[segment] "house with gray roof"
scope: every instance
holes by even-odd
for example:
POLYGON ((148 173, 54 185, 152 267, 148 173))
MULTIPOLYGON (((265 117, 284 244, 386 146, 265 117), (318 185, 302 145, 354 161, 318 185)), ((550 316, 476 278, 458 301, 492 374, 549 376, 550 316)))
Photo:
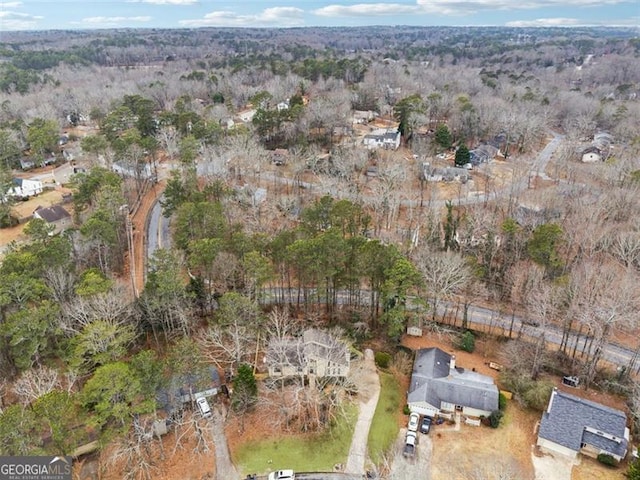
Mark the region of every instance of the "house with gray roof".
POLYGON ((446 413, 460 412, 469 417, 488 417, 493 411, 498 410, 498 403, 499 391, 492 378, 488 376, 456 366, 455 357, 438 348, 421 349, 416 352, 407 401, 408 405, 412 412, 430 416, 446 413))
POLYGON ((72 218, 68 211, 62 205, 55 205, 48 207, 39 207, 34 211, 33 216, 34 218, 38 218, 43 220, 53 227, 53 229, 50 234, 52 235, 65 230, 72 225, 72 218))
POLYGON ((608 454, 619 462, 625 457, 629 443, 629 433, 625 412, 554 389, 551 395, 548 406, 541 419, 538 434, 537 445, 543 450, 564 455, 574 459, 580 453, 595 458, 600 454, 608 454))
POLYGON ((477 147, 469 152, 470 154, 470 163, 475 166, 491 161, 497 154, 499 150, 495 146, 488 144, 482 144, 477 147))
POLYGON ((396 129, 378 129, 365 136, 363 142, 365 146, 370 149, 381 148, 395 150, 399 149, 401 138, 401 133, 396 129))
POLYGON ((346 377, 350 367, 350 352, 345 343, 329 333, 318 329, 308 329, 303 332, 302 336, 293 338, 275 338, 270 341, 265 359, 270 377, 308 376, 312 375, 316 377, 346 377))

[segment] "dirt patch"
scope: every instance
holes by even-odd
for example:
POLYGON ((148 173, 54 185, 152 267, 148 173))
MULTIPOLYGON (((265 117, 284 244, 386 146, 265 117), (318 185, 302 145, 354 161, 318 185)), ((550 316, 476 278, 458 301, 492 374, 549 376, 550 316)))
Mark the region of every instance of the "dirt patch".
MULTIPOLYGON (((26 218, 32 215, 35 210, 39 207, 48 207, 54 205, 63 203, 63 194, 71 193, 70 189, 60 187, 53 190, 47 190, 35 197, 23 202, 17 202, 12 209, 15 215, 19 218, 26 218)), ((64 207, 68 212, 70 209, 72 204, 68 204, 64 207)))
POLYGON ((625 480, 626 478, 624 474, 626 467, 613 468, 600 464, 597 460, 587 457, 581 457, 578 465, 574 466, 572 473, 571 480, 600 480, 604 479, 611 480, 625 480))
POLYGON ((470 478, 469 475, 482 471, 489 466, 517 474, 514 478, 528 479, 533 477, 533 466, 531 460, 532 445, 535 441, 534 428, 538 418, 538 413, 524 411, 514 402, 509 402, 504 419, 498 430, 483 426, 475 427, 462 424, 459 431, 453 431, 447 427, 436 426, 432 429, 433 449, 432 476, 433 480, 448 480, 454 478, 470 478))
MULTIPOLYGON (((213 443, 209 438, 209 451, 204 451, 197 448, 197 444, 193 430, 182 436, 183 432, 172 431, 163 437, 161 443, 156 440, 149 444, 149 450, 142 449, 139 455, 145 455, 153 460, 150 464, 150 478, 161 480, 194 480, 213 479, 215 472, 215 461, 213 449, 213 443), (176 448, 176 439, 180 437, 180 444, 176 448)), ((136 454, 130 466, 124 459, 114 460, 116 451, 114 444, 110 444, 102 453, 99 459, 91 457, 74 463, 74 477, 83 480, 122 480, 131 469, 137 467, 142 462, 138 457, 138 462, 135 461, 136 454)), ((201 424, 205 430, 211 427, 201 420, 201 424)), ((145 478, 140 473, 134 478, 145 478)))
MULTIPOLYGON (((32 216, 33 212, 39 207, 48 207, 54 205, 63 203, 63 194, 70 193, 70 189, 59 187, 54 190, 48 190, 26 201, 18 201, 12 208, 12 213, 16 218, 24 220, 32 216)), ((0 252, 7 245, 13 241, 19 242, 28 240, 23 233, 24 228, 26 225, 26 220, 25 222, 10 228, 0 229, 0 252)), ((72 204, 67 204, 63 206, 69 213, 73 215, 72 204)))
POLYGON ((532 462, 535 468, 535 476, 536 480, 572 480, 572 469, 574 465, 574 461, 570 459, 562 457, 561 455, 556 456, 549 454, 543 454, 541 455, 536 452, 531 454, 532 462))
POLYGON ((452 346, 453 337, 446 336, 424 335, 421 337, 414 337, 405 335, 402 339, 401 344, 413 350, 424 348, 436 347, 448 353, 456 356, 456 366, 472 370, 474 369, 479 373, 489 376, 497 380, 499 372, 493 369, 488 366, 489 361, 499 362, 498 348, 493 340, 476 339, 476 353, 469 353, 458 349, 452 346))

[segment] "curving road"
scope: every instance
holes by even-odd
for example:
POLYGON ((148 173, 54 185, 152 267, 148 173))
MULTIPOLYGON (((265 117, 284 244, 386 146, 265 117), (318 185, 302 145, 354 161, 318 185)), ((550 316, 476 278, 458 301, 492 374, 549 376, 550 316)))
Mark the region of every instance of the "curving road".
MULTIPOLYGON (((146 260, 152 257, 157 249, 169 249, 171 245, 170 224, 170 218, 166 217, 162 214, 162 210, 161 201, 165 198, 163 193, 155 202, 149 214, 147 229, 147 239, 146 260)), ((147 260, 143 264, 148 265, 147 260)))
MULTIPOLYGON (((475 325, 490 326, 507 331, 511 330, 515 333, 531 338, 538 338, 543 333, 541 327, 537 327, 528 320, 517 316, 503 315, 498 311, 476 306, 470 306, 468 313, 468 322, 475 325)), ((171 240, 169 226, 169 219, 162 215, 159 201, 154 204, 149 219, 147 233, 147 258, 153 255, 157 248, 169 248, 171 240)), ((625 367, 629 366, 638 373, 640 369, 640 360, 632 349, 614 343, 610 343, 605 346, 602 359, 618 366, 625 367)), ((537 155, 530 168, 530 174, 540 175, 546 178, 544 173, 548 163, 565 136, 549 131, 553 137, 537 155)), ((505 189, 456 200, 460 204, 466 205, 485 202, 516 193, 527 188, 529 177, 525 176, 513 185, 505 189)), ((546 325, 545 339, 549 344, 560 345, 562 338, 562 330, 553 325, 546 325)), ((262 174, 274 181, 296 185, 309 189, 317 188, 316 184, 301 182, 281 176, 262 174)), ((579 338, 575 333, 570 336, 568 344, 573 349, 574 344, 577 344, 576 352, 581 352, 584 337, 579 338)), ((446 307, 436 313, 441 316, 446 308, 452 310, 452 304, 442 304, 446 307)), ((445 204, 446 200, 431 202, 431 206, 441 206, 445 204)), ((405 200, 404 203, 417 205, 418 201, 405 200)), ((291 294, 290 302, 295 303, 297 299, 291 294)), ((205 166, 199 165, 199 169, 205 170, 205 166)), ((271 301, 275 300, 272 295, 271 301)))

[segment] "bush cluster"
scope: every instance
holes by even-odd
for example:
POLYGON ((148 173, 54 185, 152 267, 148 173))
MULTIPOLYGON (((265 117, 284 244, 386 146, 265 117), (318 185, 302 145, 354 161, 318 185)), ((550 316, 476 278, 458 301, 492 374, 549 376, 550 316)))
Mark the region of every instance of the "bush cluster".
POLYGON ((530 408, 539 411, 543 411, 547 405, 553 388, 553 384, 547 381, 537 381, 533 380, 527 375, 514 372, 506 372, 501 375, 501 382, 507 390, 513 392, 517 401, 526 408, 530 408))
POLYGON ((475 350, 475 338, 474 334, 470 331, 466 331, 460 338, 459 348, 464 351, 471 353, 475 350))
POLYGON ((379 368, 386 369, 389 367, 392 359, 392 357, 389 353, 383 352, 376 352, 374 356, 375 363, 379 368))

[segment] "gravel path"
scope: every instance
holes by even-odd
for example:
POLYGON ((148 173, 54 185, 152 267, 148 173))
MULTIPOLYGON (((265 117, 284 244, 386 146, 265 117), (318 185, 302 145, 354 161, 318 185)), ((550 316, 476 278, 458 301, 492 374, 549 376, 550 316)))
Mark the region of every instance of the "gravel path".
POLYGON ((367 445, 370 428, 380 394, 380 383, 375 364, 373 352, 366 349, 363 362, 358 366, 354 376, 355 376, 358 386, 359 395, 361 396, 359 416, 356 424, 348 457, 345 469, 345 473, 356 474, 361 474, 365 473, 365 464, 367 457, 367 445))
POLYGON ((227 442, 224 431, 224 418, 218 408, 214 408, 211 424, 215 450, 216 479, 221 480, 237 480, 241 477, 231 461, 227 442))

